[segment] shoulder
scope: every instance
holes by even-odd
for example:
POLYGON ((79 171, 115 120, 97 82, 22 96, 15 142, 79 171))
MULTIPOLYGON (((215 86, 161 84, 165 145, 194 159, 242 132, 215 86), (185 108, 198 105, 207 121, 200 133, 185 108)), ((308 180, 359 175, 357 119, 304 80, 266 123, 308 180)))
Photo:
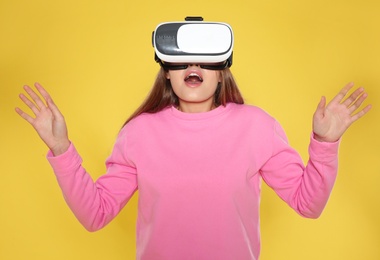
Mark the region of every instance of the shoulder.
POLYGON ((231 114, 235 117, 240 117, 246 120, 261 121, 259 122, 265 123, 263 122, 273 123, 275 120, 270 114, 261 108, 253 105, 241 104, 237 104, 231 103, 227 105, 231 107, 231 114))
POLYGON ((150 128, 154 122, 165 120, 166 119, 170 109, 169 107, 155 113, 144 113, 134 118, 125 125, 123 127, 120 132, 121 133, 132 132, 139 132, 144 131, 150 128))
POLYGON ((235 109, 238 113, 242 113, 243 117, 246 121, 245 125, 259 131, 262 136, 267 135, 271 137, 279 137, 279 139, 286 143, 288 142, 286 134, 283 128, 279 122, 273 117, 264 110, 256 106, 250 105, 239 105, 235 109))
POLYGON ((138 125, 147 123, 153 120, 161 120, 162 118, 167 116, 170 112, 171 107, 167 107, 161 110, 162 111, 154 112, 150 113, 146 112, 139 115, 130 121, 128 124, 132 125, 138 125))
POLYGON ((257 147, 264 149, 263 147, 269 148, 271 143, 278 137, 282 140, 286 140, 286 136, 281 126, 278 121, 263 109, 253 105, 244 105, 232 104, 231 107, 231 114, 228 126, 229 125, 233 125, 230 127, 234 129, 240 133, 241 133, 241 137, 245 137, 248 138, 249 142, 257 144, 257 147))

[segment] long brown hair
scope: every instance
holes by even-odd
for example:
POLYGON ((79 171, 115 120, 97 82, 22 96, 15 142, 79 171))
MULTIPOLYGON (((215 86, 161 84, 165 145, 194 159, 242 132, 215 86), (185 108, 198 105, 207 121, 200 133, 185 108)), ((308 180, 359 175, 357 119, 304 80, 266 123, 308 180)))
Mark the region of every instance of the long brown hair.
MULTIPOLYGON (((179 102, 178 98, 172 89, 171 85, 170 80, 166 78, 166 74, 165 69, 161 68, 158 73, 156 79, 150 92, 145 100, 129 118, 125 122, 123 126, 136 117, 144 113, 156 113, 164 109, 169 106, 179 106, 179 102)), ((221 81, 219 84, 214 96, 214 104, 217 106, 221 105, 225 106, 228 102, 240 104, 244 104, 244 101, 232 74, 229 68, 225 69, 220 71, 221 75, 221 81)))

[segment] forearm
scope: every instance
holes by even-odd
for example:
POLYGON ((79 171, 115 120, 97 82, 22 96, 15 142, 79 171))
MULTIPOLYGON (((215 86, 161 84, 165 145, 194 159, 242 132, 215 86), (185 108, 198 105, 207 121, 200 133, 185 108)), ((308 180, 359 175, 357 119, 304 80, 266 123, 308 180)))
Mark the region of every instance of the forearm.
POLYGON ((336 178, 338 162, 338 150, 339 142, 333 143, 320 143, 311 136, 309 150, 309 160, 306 167, 298 153, 288 145, 286 138, 283 132, 278 127, 278 131, 275 136, 273 146, 273 155, 262 168, 262 175, 267 184, 291 207, 302 216, 310 218, 316 218, 320 216, 327 202, 336 178))
MULTIPOLYGON (((48 159, 52 166, 66 201, 70 208, 81 223, 88 231, 95 231, 102 228, 113 219, 128 200, 133 193, 127 194, 128 188, 125 193, 113 194, 112 186, 115 185, 112 180, 112 175, 101 178, 95 182, 82 166, 82 159, 76 151, 74 146, 71 144, 67 152, 57 157, 53 157, 50 151, 48 155, 48 159)), ((136 190, 132 181, 130 190, 136 190)))
POLYGON ((339 142, 331 143, 320 143, 312 137, 309 149, 309 159, 302 175, 300 176, 298 188, 293 195, 288 201, 289 205, 297 211, 302 216, 310 218, 315 218, 319 217, 325 207, 330 195, 336 179, 338 166, 338 158, 337 154, 338 150, 339 142))

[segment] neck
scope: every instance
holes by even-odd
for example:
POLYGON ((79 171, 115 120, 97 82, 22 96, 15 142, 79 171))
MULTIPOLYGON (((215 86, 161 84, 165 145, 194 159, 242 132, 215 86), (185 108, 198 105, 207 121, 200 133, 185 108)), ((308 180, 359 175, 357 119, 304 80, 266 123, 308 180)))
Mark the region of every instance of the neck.
POLYGON ((210 104, 198 103, 194 103, 188 104, 190 103, 184 103, 180 102, 179 106, 177 108, 179 111, 187 113, 198 113, 207 112, 212 110, 217 107, 215 105, 213 102, 210 104))

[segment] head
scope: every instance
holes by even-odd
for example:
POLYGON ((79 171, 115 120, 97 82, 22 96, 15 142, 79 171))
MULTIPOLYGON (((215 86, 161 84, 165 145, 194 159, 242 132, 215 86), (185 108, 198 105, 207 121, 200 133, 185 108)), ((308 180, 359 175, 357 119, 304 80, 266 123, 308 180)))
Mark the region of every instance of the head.
POLYGON ((145 101, 125 123, 143 113, 156 113, 169 106, 174 106, 185 112, 203 112, 231 102, 240 104, 244 103, 235 81, 229 68, 232 64, 233 35, 231 27, 226 23, 205 22, 198 20, 186 19, 186 22, 174 22, 159 24, 153 34, 152 40, 155 51, 155 59, 161 66, 152 89, 145 101))

